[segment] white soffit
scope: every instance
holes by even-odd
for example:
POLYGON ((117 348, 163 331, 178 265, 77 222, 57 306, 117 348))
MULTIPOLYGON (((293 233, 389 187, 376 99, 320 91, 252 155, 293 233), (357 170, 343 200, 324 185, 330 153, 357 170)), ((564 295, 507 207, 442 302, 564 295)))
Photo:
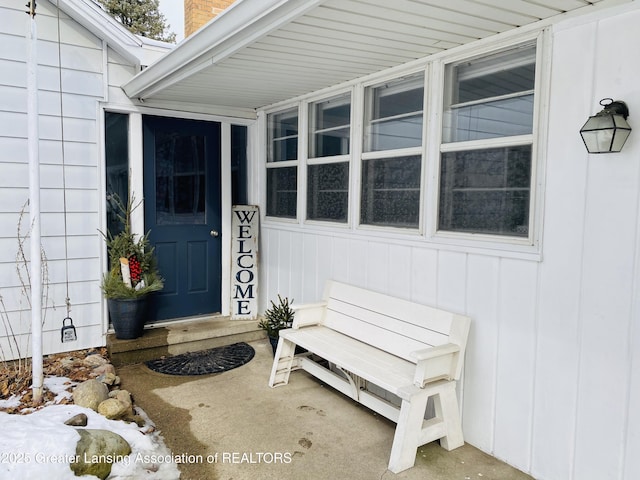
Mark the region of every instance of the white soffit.
MULTIPOLYGON (((129 97, 157 101, 233 107, 243 109, 255 109, 361 77, 548 18, 582 8, 586 12, 593 10, 595 5, 610 5, 607 0, 287 0, 238 0, 232 7, 176 47, 173 51, 123 86, 129 97)), ((628 3, 618 0, 615 4, 628 3)))

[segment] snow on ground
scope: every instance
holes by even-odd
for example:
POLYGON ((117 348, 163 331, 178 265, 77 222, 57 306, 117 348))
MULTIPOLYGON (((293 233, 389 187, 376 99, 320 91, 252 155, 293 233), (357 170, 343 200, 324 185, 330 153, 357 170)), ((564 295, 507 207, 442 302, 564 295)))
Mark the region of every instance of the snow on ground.
MULTIPOLYGON (((56 397, 45 405, 49 405, 61 403, 63 400, 72 398, 72 393, 68 390, 78 384, 66 377, 52 376, 48 376, 44 378, 43 383, 44 389, 51 391, 56 397)), ((22 394, 18 395, 13 395, 7 399, 0 399, 0 409, 4 408, 7 409, 19 407, 21 404, 22 394)), ((24 409, 21 411, 29 411, 29 409, 24 409)))
MULTIPOLYGON (((53 404, 26 415, 17 415, 0 412, 0 480, 28 480, 35 479, 58 480, 93 479, 98 478, 93 476, 76 477, 70 467, 70 463, 76 460, 75 449, 80 436, 74 427, 64 425, 65 421, 81 412, 88 416, 87 428, 109 430, 122 436, 130 445, 132 450, 131 454, 113 465, 109 480, 139 479, 160 480, 177 480, 180 475, 177 467, 180 457, 172 455, 151 421, 141 409, 136 406, 136 412, 146 420, 145 425, 140 427, 134 423, 129 423, 107 419, 93 410, 73 405, 57 405, 53 404)), ((46 386, 57 394, 56 401, 66 397, 69 379, 62 377, 50 377, 46 386)), ((18 398, 5 400, 4 402, 20 402, 18 398)))

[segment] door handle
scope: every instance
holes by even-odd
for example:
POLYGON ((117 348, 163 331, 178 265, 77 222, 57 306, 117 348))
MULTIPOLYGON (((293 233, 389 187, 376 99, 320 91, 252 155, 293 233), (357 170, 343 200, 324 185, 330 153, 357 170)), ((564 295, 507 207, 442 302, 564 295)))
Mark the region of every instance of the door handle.
POLYGON ((216 238, 219 236, 219 232, 216 230, 211 230, 210 232, 210 236, 216 238))

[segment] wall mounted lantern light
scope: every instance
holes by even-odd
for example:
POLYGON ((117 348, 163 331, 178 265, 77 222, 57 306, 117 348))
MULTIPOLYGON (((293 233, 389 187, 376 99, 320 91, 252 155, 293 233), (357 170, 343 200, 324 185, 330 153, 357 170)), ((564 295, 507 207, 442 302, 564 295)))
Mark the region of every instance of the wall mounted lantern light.
POLYGON ((605 153, 620 152, 632 129, 626 121, 629 111, 625 103, 621 101, 614 101, 610 98, 605 98, 600 101, 600 105, 604 107, 600 112, 590 117, 580 130, 580 134, 589 153, 605 153))

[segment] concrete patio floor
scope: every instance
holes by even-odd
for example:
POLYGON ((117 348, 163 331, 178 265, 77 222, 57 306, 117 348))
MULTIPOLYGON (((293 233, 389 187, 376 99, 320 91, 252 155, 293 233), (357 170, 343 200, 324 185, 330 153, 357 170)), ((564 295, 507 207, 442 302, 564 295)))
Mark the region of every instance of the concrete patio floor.
POLYGON ((395 479, 448 480, 532 480, 529 476, 468 445, 450 452, 443 450, 436 441, 418 449, 415 467, 396 475, 387 470, 395 424, 365 408, 302 372, 293 372, 289 385, 272 389, 267 384, 273 357, 267 339, 250 342, 256 352, 254 359, 242 367, 219 374, 194 377, 169 376, 151 371, 142 364, 118 367, 123 387, 131 392, 137 405, 144 409, 155 423, 174 455, 182 456, 187 462, 180 465, 182 480, 342 479, 347 480, 395 479))

